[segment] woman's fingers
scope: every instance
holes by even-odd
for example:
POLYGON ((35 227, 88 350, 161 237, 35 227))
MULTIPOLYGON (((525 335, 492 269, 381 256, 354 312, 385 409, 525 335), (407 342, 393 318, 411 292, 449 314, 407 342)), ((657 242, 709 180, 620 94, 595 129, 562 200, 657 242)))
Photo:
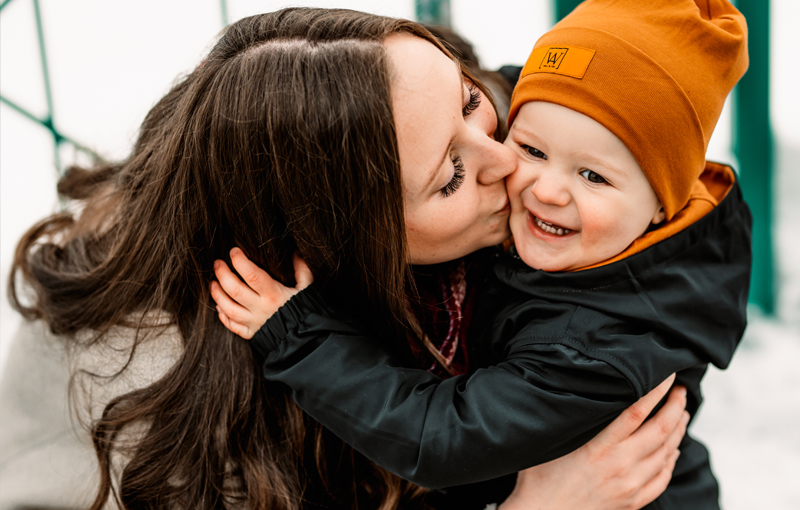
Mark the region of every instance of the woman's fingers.
POLYGON ((313 276, 309 267, 302 258, 296 251, 293 255, 293 262, 296 284, 295 288, 299 291, 309 286, 313 281, 313 276))
POLYGON ((642 462, 642 466, 645 467, 651 463, 650 473, 656 474, 674 454, 679 451, 678 448, 685 434, 689 420, 689 412, 683 411, 682 415, 676 427, 672 430, 667 438, 662 445, 646 458, 642 462))
POLYGON ((242 250, 238 248, 234 248, 230 251, 230 255, 233 266, 242 277, 247 285, 257 294, 262 296, 271 292, 275 282, 269 274, 257 265, 248 259, 242 250))
POLYGON ((675 378, 675 374, 673 374, 651 391, 629 407, 607 427, 599 433, 597 437, 612 444, 616 444, 626 439, 638 429, 650 413, 667 392, 673 383, 675 378))
POLYGON ((679 455, 679 451, 673 449, 662 469, 651 479, 645 484, 636 496, 633 508, 641 508, 647 505, 653 501, 664 492, 671 480, 674 468, 679 455))
POLYGON ((689 411, 684 411, 681 417, 679 424, 671 434, 665 443, 665 448, 670 451, 677 450, 681 443, 687 429, 690 418, 689 411))
POLYGON ((684 417, 689 414, 685 412, 686 398, 686 388, 677 385, 671 392, 664 406, 649 420, 641 426, 631 438, 630 445, 632 449, 644 458, 664 447, 663 445, 669 442, 670 438, 675 438, 675 434, 680 433, 677 442, 669 448, 670 451, 676 449, 685 431, 684 417))
POLYGON ((678 447, 685 433, 688 422, 688 412, 683 411, 683 416, 678 423, 659 447, 649 455, 641 460, 637 466, 637 475, 641 477, 638 481, 641 486, 646 486, 650 480, 659 476, 663 471, 665 467, 675 463, 673 459, 679 451, 678 447))
POLYGON ((663 492, 670 481, 675 464, 680 453, 678 448, 684 436, 689 420, 689 413, 683 409, 685 402, 685 388, 680 387, 673 389, 667 402, 654 417, 649 420, 622 445, 627 456, 632 459, 641 458, 636 462, 634 485, 641 488, 635 496, 636 508, 640 508, 651 502, 663 492), (642 456, 646 451, 651 453, 642 456))

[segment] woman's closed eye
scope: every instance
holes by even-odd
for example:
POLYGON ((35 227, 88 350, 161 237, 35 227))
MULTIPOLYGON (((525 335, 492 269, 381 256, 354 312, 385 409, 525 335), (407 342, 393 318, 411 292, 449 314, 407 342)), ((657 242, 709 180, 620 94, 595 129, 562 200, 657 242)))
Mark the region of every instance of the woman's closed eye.
POLYGON ((521 147, 532 157, 544 160, 548 159, 547 155, 537 148, 522 144, 521 147))
POLYGON ((599 174, 589 169, 585 169, 579 173, 592 184, 603 184, 607 183, 607 180, 599 174))
POLYGON ((454 167, 454 171, 453 176, 449 182, 444 187, 439 190, 444 197, 448 197, 457 191, 464 181, 465 175, 465 170, 463 162, 460 156, 453 156, 452 160, 454 167))
POLYGON ((477 110, 481 103, 482 97, 480 89, 472 83, 467 82, 466 84, 469 94, 469 99, 467 103, 462 107, 462 114, 465 118, 468 116, 476 110, 477 110))
MULTIPOLYGON (((439 190, 443 197, 449 197, 457 191, 463 183, 465 178, 466 173, 463 161, 460 156, 455 155, 451 157, 454 169, 453 176, 447 184, 439 190)), ((482 97, 480 89, 470 82, 466 82, 465 84, 469 93, 469 97, 467 102, 462 108, 462 114, 465 118, 478 109, 481 104, 482 97)))

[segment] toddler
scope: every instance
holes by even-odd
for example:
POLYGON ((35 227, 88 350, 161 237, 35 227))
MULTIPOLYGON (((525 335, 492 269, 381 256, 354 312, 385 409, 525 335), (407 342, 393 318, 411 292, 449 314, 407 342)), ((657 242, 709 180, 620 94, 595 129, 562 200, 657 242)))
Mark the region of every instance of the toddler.
MULTIPOLYGON (((518 155, 519 167, 507 180, 514 245, 509 254, 496 253, 479 301, 470 336, 481 340, 483 367, 471 374, 442 379, 423 370, 404 369, 385 348, 351 322, 341 320, 332 300, 312 285, 289 300, 255 335, 251 344, 263 360, 264 376, 291 386, 296 401, 310 415, 380 465, 425 487, 444 487, 492 478, 556 458, 581 446, 624 409, 675 371, 688 392, 688 410, 694 415, 702 399, 699 384, 709 362, 726 368, 743 332, 750 271, 750 216, 731 168, 703 159, 725 98, 747 67, 745 20, 737 10, 725 0, 587 0, 536 43, 512 96, 507 144, 518 155)), ((670 486, 651 508, 718 509, 718 490, 704 446, 686 434, 670 486)))

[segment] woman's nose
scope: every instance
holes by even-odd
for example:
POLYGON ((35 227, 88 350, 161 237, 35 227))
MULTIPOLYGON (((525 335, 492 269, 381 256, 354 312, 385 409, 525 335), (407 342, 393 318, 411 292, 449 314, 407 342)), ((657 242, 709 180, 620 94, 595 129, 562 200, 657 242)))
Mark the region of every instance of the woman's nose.
POLYGON ((483 161, 478 176, 478 181, 484 185, 490 185, 502 180, 517 169, 517 157, 510 148, 492 138, 486 138, 485 146, 481 151, 483 161))
POLYGON ((563 207, 569 204, 571 197, 566 185, 563 181, 563 177, 552 171, 544 171, 540 174, 531 187, 531 192, 538 201, 543 204, 563 207))

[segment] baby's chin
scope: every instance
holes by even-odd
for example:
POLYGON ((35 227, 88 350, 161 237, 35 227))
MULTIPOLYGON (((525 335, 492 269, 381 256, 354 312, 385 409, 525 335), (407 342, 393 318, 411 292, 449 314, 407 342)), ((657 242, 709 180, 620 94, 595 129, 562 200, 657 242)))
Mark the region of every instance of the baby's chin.
POLYGON ((603 261, 583 260, 578 260, 566 253, 546 253, 534 246, 522 246, 518 244, 516 247, 518 256, 525 264, 533 269, 549 272, 565 272, 577 270, 592 266, 603 261))
MULTIPOLYGON (((622 251, 622 250, 613 251, 618 247, 608 247, 600 256, 590 257, 586 250, 576 247, 574 243, 563 246, 563 250, 556 249, 549 243, 545 243, 524 231, 523 236, 513 236, 517 254, 524 263, 533 269, 549 272, 565 272, 581 270, 604 262, 622 251)), ((514 230, 512 221, 512 234, 514 230)))
POLYGON ((559 272, 572 270, 570 266, 566 261, 562 260, 558 257, 548 256, 544 256, 540 253, 529 253, 534 250, 530 248, 526 249, 517 245, 517 253, 521 259, 525 264, 533 269, 549 272, 559 272))

